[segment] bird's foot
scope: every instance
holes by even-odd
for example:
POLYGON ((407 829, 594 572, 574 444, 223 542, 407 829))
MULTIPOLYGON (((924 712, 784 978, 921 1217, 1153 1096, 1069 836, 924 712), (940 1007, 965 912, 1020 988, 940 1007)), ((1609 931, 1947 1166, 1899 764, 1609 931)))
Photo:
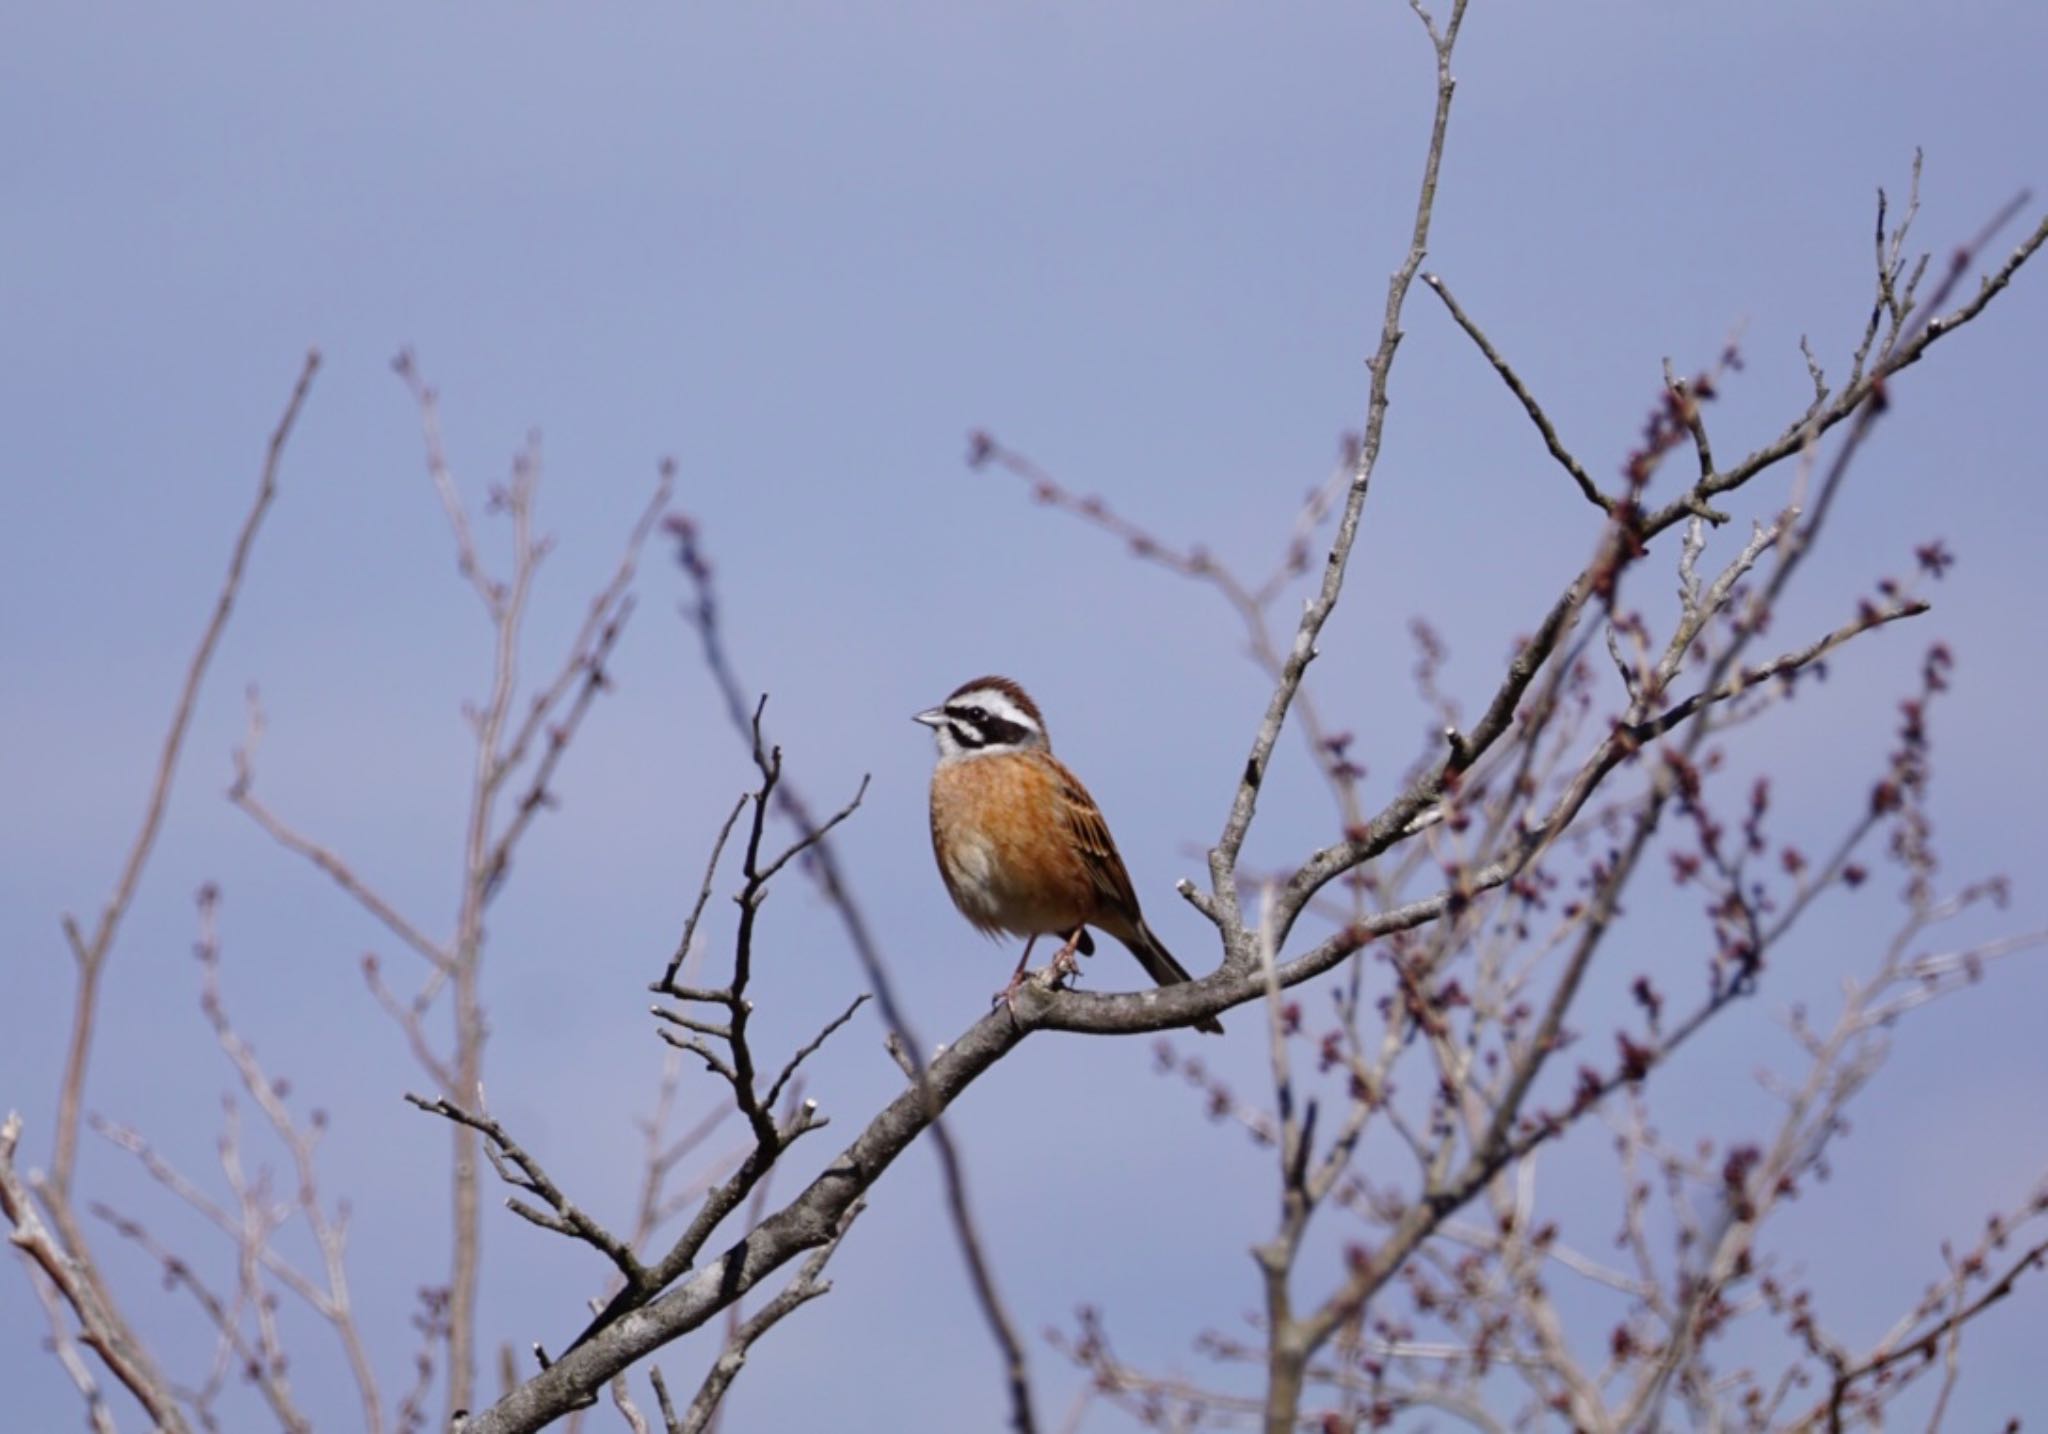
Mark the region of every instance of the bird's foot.
POLYGON ((1069 940, 1055 955, 1044 971, 1048 986, 1052 989, 1063 989, 1067 980, 1079 976, 1078 941, 1069 940))
POLYGON ((1014 1016, 1014 999, 1017 992, 1037 974, 1020 965, 1005 985, 991 997, 991 1006, 1002 1005, 1014 1016))
POLYGON ((1014 1014, 1015 996, 1027 982, 1037 982, 1052 990, 1065 989, 1065 983, 1080 973, 1078 954, 1091 948, 1084 928, 1076 931, 1060 948, 1046 967, 1034 971, 1021 962, 1006 985, 992 996, 990 1005, 1002 1004, 1014 1014))

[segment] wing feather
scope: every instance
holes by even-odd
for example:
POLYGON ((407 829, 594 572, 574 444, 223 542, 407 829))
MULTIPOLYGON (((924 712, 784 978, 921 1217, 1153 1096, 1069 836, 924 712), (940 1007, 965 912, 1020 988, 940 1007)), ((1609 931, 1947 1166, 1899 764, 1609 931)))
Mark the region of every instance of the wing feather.
POLYGON ((1081 855, 1088 879, 1106 907, 1133 921, 1139 918, 1140 908, 1130 878, 1100 810, 1078 778, 1062 764, 1048 755, 1056 772, 1055 803, 1058 816, 1072 842, 1073 849, 1081 855))

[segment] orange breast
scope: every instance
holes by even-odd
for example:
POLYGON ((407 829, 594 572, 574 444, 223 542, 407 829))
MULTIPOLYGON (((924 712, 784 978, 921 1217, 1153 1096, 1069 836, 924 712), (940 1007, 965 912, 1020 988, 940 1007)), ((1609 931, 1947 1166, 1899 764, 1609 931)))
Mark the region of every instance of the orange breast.
POLYGON ((965 917, 986 933, 1004 931, 1020 935, 1063 934, 1094 920, 1097 895, 1084 864, 1064 835, 1058 808, 1057 778, 1048 768, 1029 758, 1004 754, 958 761, 935 770, 931 791, 931 825, 935 857, 950 895, 965 917))

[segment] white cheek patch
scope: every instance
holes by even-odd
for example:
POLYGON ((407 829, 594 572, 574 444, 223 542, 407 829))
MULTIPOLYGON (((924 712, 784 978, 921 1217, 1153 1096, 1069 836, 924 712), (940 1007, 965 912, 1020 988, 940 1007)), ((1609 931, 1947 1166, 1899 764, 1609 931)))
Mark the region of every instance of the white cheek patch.
POLYGON ((1002 754, 1013 749, 985 744, 971 746, 962 740, 958 724, 948 723, 932 729, 938 756, 938 766, 945 767, 961 762, 1002 754))

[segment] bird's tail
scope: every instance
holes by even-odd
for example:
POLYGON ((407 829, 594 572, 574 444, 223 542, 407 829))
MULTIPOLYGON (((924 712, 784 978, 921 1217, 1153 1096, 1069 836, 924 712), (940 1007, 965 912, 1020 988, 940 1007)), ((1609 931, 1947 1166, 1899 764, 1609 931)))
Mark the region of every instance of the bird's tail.
MULTIPOLYGON (((1173 956, 1144 923, 1140 920, 1132 937, 1124 939, 1124 943, 1141 964, 1149 976, 1161 987, 1190 982, 1194 978, 1173 956)), ((1220 1034, 1224 1031, 1219 1021, 1212 1017, 1194 1023, 1194 1029, 1207 1033, 1220 1034)))

